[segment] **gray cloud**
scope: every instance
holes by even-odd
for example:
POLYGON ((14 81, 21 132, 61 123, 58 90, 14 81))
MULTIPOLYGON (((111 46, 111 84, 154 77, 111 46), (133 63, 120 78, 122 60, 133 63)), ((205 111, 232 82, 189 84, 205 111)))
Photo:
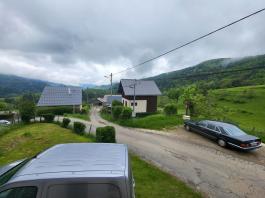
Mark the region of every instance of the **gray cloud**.
MULTIPOLYGON (((13 0, 0 0, 0 72, 5 73, 69 84, 90 83, 107 83, 103 76, 111 72, 117 72, 158 54, 175 47, 240 17, 244 16, 265 6, 264 0, 247 1, 249 0, 219 1, 202 0, 198 1, 185 0, 150 0, 142 1, 138 0, 132 1, 114 0, 110 2, 106 0, 77 0, 73 1, 67 0, 58 0, 54 1, 48 0, 25 0, 21 1, 13 0)), ((145 77, 186 67, 207 59, 222 57, 237 57, 265 53, 265 28, 264 24, 265 13, 262 13, 241 23, 162 58, 131 71, 115 76, 115 80, 128 77, 138 78, 145 77)))

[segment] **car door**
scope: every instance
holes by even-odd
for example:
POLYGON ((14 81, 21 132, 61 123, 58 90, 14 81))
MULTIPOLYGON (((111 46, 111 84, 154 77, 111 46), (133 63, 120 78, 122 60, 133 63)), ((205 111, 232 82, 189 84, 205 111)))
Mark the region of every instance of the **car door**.
POLYGON ((217 139, 220 133, 219 131, 218 133, 216 126, 214 124, 210 123, 208 123, 206 128, 205 129, 205 136, 206 134, 209 138, 213 139, 217 139))

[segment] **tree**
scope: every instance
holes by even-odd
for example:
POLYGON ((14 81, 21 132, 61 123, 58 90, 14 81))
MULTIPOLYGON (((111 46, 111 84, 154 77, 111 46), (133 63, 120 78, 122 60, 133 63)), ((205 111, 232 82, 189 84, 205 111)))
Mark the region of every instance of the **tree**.
POLYGON ((177 103, 178 101, 178 100, 182 92, 183 91, 179 88, 171 88, 167 93, 168 98, 175 100, 176 100, 177 103))
POLYGON ((19 113, 20 111, 21 120, 26 123, 29 123, 31 119, 35 117, 36 107, 34 101, 34 97, 29 94, 25 94, 27 95, 23 95, 20 99, 18 105, 19 113))
POLYGON ((198 91, 196 86, 194 85, 193 85, 186 87, 184 90, 182 96, 181 94, 181 99, 183 100, 185 107, 186 111, 186 115, 190 114, 191 116, 194 112, 194 100, 198 91))
POLYGON ((123 106, 123 103, 117 100, 113 100, 112 103, 112 107, 119 106, 123 106))

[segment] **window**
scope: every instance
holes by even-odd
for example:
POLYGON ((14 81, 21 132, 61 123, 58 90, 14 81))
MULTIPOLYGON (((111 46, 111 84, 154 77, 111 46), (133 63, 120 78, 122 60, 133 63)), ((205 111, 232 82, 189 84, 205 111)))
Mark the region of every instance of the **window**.
POLYGON ((207 124, 203 121, 201 121, 197 124, 199 124, 199 126, 206 127, 207 124))
POLYGON ((110 184, 86 184, 83 183, 79 184, 66 184, 56 185, 49 187, 48 191, 48 195, 47 198, 75 198, 120 198, 120 193, 119 188, 114 185, 110 184))
POLYGON ((208 124, 207 127, 208 129, 215 130, 215 126, 211 124, 208 124))
POLYGON ((225 131, 223 127, 219 127, 222 134, 227 135, 228 135, 226 131, 225 131))
MULTIPOLYGON (((137 106, 137 102, 135 102, 135 106, 137 106)), ((133 102, 132 101, 131 106, 133 106, 133 102)))
POLYGON ((14 188, 7 190, 4 191, 0 193, 0 198, 36 198, 37 194, 37 187, 28 186, 26 187, 20 187, 14 188))
POLYGON ((125 101, 125 105, 127 108, 127 101, 125 101))

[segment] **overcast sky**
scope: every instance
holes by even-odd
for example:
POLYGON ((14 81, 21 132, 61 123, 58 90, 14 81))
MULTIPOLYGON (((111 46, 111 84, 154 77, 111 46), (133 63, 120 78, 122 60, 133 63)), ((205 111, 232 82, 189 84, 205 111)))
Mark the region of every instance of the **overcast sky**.
MULTIPOLYGON (((0 0, 0 73, 9 74, 61 83, 76 85, 83 83, 104 84, 108 83, 104 75, 117 72, 188 41, 257 10, 265 7, 265 0, 224 0, 220 1, 206 0, 104 0, 0 0)), ((205 60, 222 57, 239 57, 265 53, 265 11, 238 24, 214 35, 175 52, 160 59, 131 71, 114 76, 114 82, 122 78, 137 78, 146 77, 191 66, 205 60)))

